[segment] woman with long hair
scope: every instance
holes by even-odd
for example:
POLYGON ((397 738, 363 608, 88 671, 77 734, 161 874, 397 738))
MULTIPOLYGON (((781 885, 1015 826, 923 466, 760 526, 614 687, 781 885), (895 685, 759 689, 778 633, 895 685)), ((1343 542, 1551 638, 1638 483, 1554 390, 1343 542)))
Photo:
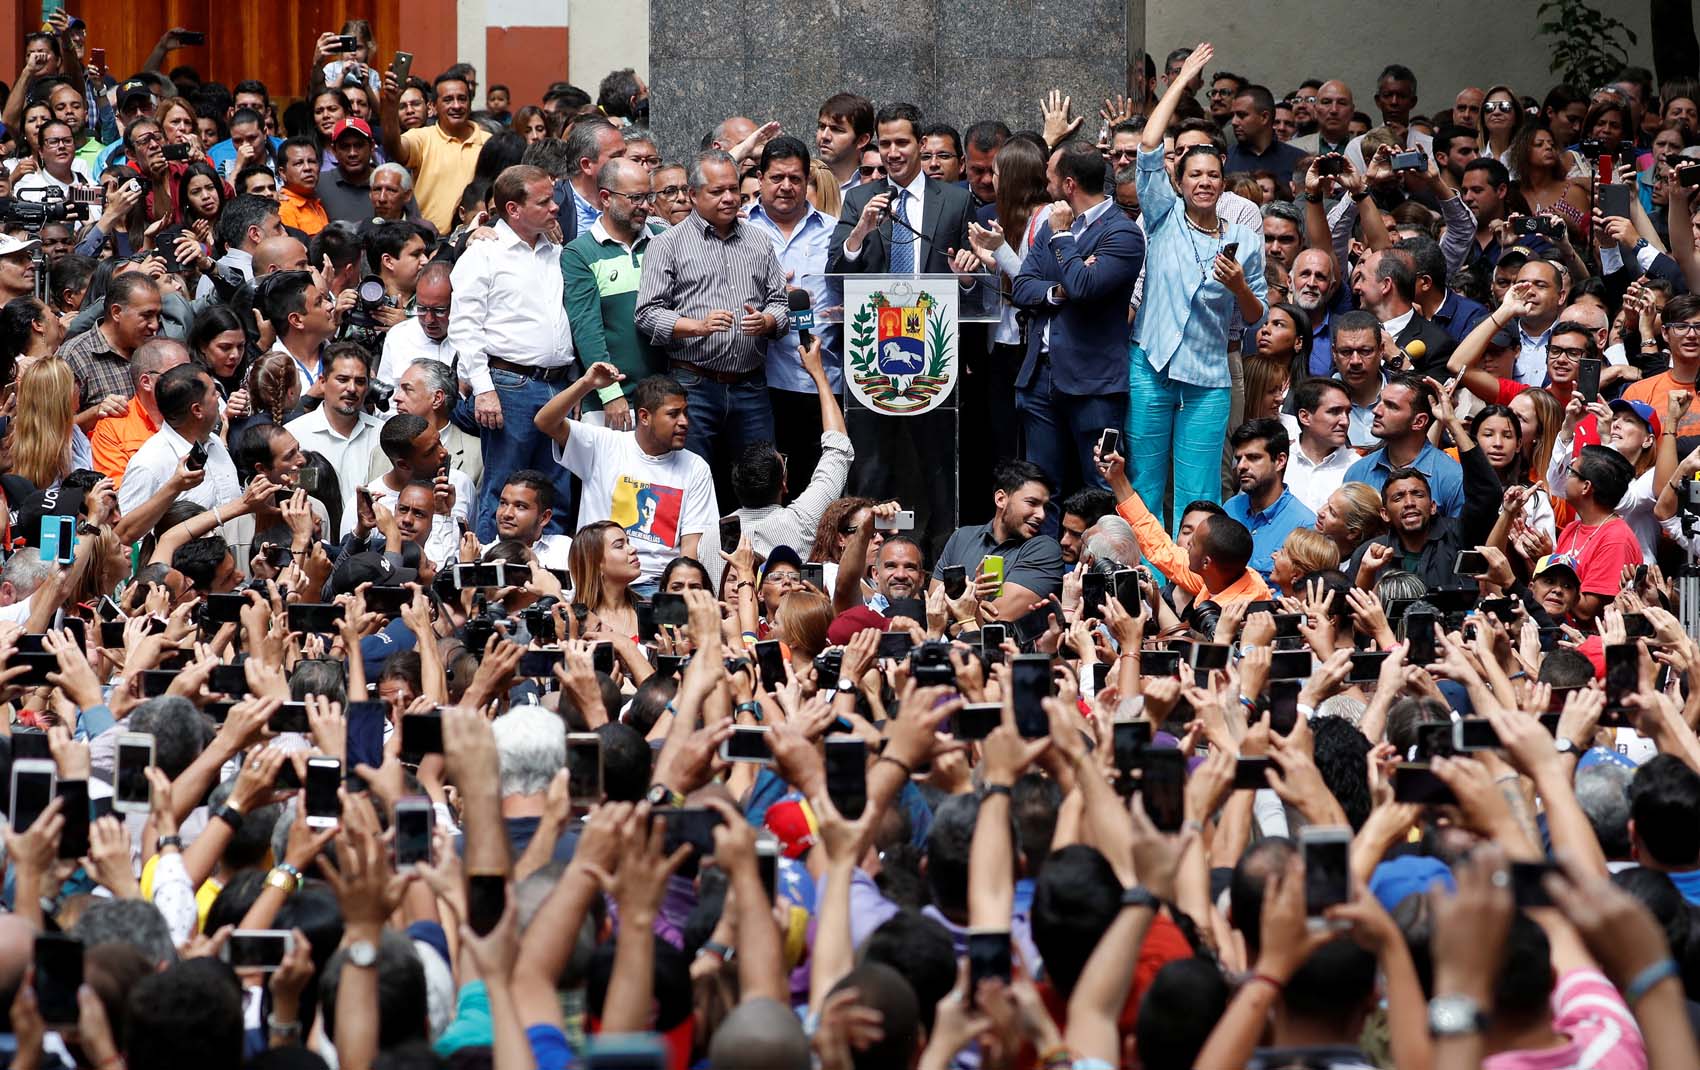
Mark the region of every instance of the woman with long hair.
POLYGON ((1593 104, 1589 107, 1581 127, 1582 138, 1606 141, 1617 141, 1630 136, 1630 110, 1627 105, 1609 97, 1593 104))
POLYGON ((550 114, 536 105, 526 105, 515 113, 512 123, 512 131, 522 138, 527 146, 539 143, 551 137, 550 114))
POLYGON ((1361 544, 1386 532, 1386 522, 1382 516, 1382 505, 1380 493, 1368 484, 1348 481, 1331 495, 1317 513, 1316 530, 1333 540, 1340 549, 1340 560, 1348 560, 1361 544))
POLYGON ((682 594, 689 590, 704 590, 712 596, 715 592, 713 581, 706 568, 696 559, 681 555, 669 562, 662 571, 658 583, 658 591, 671 594, 682 594))
POLYGON ((333 84, 315 91, 309 100, 312 134, 318 145, 322 162, 320 170, 329 170, 337 166, 332 150, 335 129, 338 123, 351 116, 351 109, 347 96, 333 84))
POLYGON ((1298 306, 1287 301, 1273 302, 1256 337, 1256 354, 1244 357, 1245 393, 1245 420, 1261 417, 1281 418, 1295 444, 1298 434, 1296 416, 1284 411, 1294 386, 1310 376, 1309 364, 1314 335, 1309 316, 1298 306), (1262 363, 1254 370, 1254 359, 1262 363), (1254 374, 1258 379, 1257 385, 1252 382, 1254 374))
POLYGON ((1511 148, 1511 167, 1515 170, 1517 191, 1527 215, 1553 214, 1564 220, 1574 239, 1580 239, 1589 233, 1591 202, 1588 181, 1568 177, 1568 165, 1549 127, 1541 120, 1524 127, 1511 148))
MULTIPOLYGON (((1478 136, 1481 156, 1490 156, 1510 168, 1512 146, 1524 123, 1525 115, 1517 96, 1510 87, 1502 84, 1493 86, 1486 94, 1478 119, 1478 136)), ((1511 176, 1514 180, 1518 173, 1513 169, 1511 176)))
POLYGON ((35 297, 28 295, 15 298, 0 308, 0 387, 10 387, 31 364, 54 354, 65 339, 66 333, 60 318, 49 308, 35 297))
POLYGON ((1529 461, 1529 481, 1543 482, 1563 420, 1563 409, 1551 392, 1543 388, 1530 388, 1513 396, 1508 407, 1515 413, 1523 430, 1523 449, 1529 461))
POLYGON ((247 351, 247 339, 240 320, 232 309, 224 305, 211 305, 198 315, 191 329, 188 343, 192 359, 210 373, 225 400, 225 415, 226 423, 247 415, 252 410, 243 375, 243 366, 247 351))
POLYGON ((292 357, 287 353, 275 350, 260 357, 249 366, 245 380, 249 409, 246 415, 232 419, 229 434, 231 440, 242 431, 256 423, 285 424, 299 405, 301 396, 300 377, 292 357))
POLYGON ((1532 435, 1525 436, 1522 420, 1512 408, 1506 405, 1490 404, 1481 409, 1471 418, 1470 433, 1499 478, 1502 490, 1514 487, 1530 487, 1532 491, 1524 500, 1521 517, 1525 523, 1551 537, 1557 537, 1551 500, 1546 491, 1532 485, 1530 473, 1530 453, 1527 445, 1532 443, 1532 435))
POLYGON ((10 171, 14 182, 36 168, 37 134, 43 125, 55 117, 49 105, 44 102, 30 105, 25 109, 23 122, 18 134, 13 157, 18 162, 10 171), (26 167, 23 172, 18 172, 17 167, 26 167))
POLYGON ((574 535, 569 553, 569 569, 573 582, 574 601, 583 605, 595 619, 586 623, 590 630, 608 632, 635 642, 639 632, 636 603, 629 587, 641 576, 641 567, 635 547, 629 542, 624 528, 611 521, 598 521, 585 526, 574 535))
POLYGON ((75 378, 67 362, 55 355, 37 361, 18 378, 17 407, 9 428, 11 473, 22 477, 42 491, 54 488, 74 469, 92 467, 92 448, 87 437, 75 423, 77 394, 75 378))
POLYGON ((1126 454, 1132 486, 1146 509, 1160 512, 1171 489, 1174 503, 1221 498, 1221 458, 1232 402, 1232 376, 1227 354, 1229 325, 1235 313, 1246 323, 1258 322, 1265 314, 1262 237, 1247 226, 1224 219, 1217 210, 1223 189, 1224 158, 1214 143, 1195 144, 1179 154, 1172 179, 1165 167, 1164 134, 1190 80, 1204 71, 1215 53, 1203 42, 1183 62, 1184 76, 1171 84, 1143 127, 1137 166, 1141 222, 1147 234, 1145 288, 1133 330, 1126 454))

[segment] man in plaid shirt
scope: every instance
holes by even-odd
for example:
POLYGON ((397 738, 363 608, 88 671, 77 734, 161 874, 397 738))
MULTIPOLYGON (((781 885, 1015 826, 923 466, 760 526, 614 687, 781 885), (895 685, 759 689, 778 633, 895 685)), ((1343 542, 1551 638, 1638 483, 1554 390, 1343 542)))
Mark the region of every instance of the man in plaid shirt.
POLYGON ((130 369, 130 359, 134 351, 157 333, 160 325, 161 295, 159 287, 152 277, 140 271, 130 271, 112 278, 105 299, 105 315, 90 329, 68 340, 57 353, 70 364, 81 394, 79 410, 94 406, 111 397, 126 404, 135 391, 130 369))

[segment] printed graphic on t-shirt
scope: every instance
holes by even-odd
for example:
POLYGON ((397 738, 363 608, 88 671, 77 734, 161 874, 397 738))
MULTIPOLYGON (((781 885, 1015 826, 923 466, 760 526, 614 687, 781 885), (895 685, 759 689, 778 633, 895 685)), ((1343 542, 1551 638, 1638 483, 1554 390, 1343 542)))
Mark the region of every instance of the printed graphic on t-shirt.
POLYGON ((640 481, 622 474, 616 482, 613 490, 610 515, 612 520, 623 527, 631 538, 668 547, 676 545, 682 510, 683 490, 640 481))

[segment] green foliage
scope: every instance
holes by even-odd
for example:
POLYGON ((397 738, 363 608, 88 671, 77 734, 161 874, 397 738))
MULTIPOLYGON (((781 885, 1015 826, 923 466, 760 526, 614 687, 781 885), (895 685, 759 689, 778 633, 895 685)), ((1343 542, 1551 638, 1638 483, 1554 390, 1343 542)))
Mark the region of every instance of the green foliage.
POLYGON ((1543 0, 1537 11, 1543 19, 1537 26, 1538 34, 1552 39, 1552 58, 1549 69, 1561 76, 1564 82, 1586 92, 1609 81, 1628 63, 1627 47, 1637 43, 1637 36, 1624 22, 1597 9, 1584 0, 1543 0))

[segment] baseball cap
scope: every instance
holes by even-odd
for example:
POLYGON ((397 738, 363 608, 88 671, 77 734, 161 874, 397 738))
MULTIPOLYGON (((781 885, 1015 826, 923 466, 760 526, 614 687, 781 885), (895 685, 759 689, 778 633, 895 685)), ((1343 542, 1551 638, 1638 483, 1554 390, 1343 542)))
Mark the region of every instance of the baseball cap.
POLYGON ((800 573, 803 562, 797 551, 790 546, 781 544, 773 547, 767 556, 761 571, 761 577, 764 582, 767 576, 777 565, 788 564, 800 573))
POLYGON ((1549 554, 1537 559, 1533 567, 1532 575, 1537 576, 1545 575, 1555 569, 1563 569, 1569 572, 1573 578, 1579 582, 1579 573, 1574 555, 1565 554, 1549 554))
POLYGON ((117 96, 119 109, 122 110, 131 99, 139 97, 146 97, 151 103, 153 96, 152 89, 148 82, 140 79, 132 79, 121 84, 118 89, 117 96))
POLYGON ((1489 341, 1490 348, 1506 349, 1520 346, 1520 340, 1512 327, 1507 327, 1494 332, 1489 341))
POLYGON ((39 546, 41 541, 41 525, 43 517, 59 515, 77 517, 81 515, 84 496, 83 490, 56 487, 22 499, 22 504, 18 506, 16 519, 12 526, 14 537, 22 539, 25 546, 39 546))
POLYGON ((1449 893, 1456 890, 1456 882, 1448 867, 1438 859, 1429 856, 1405 855, 1384 862, 1376 866, 1369 879, 1369 890, 1389 913, 1409 895, 1426 893, 1433 884, 1440 883, 1449 893))
POLYGON ((1648 428, 1656 439, 1662 433, 1662 424, 1653 406, 1643 401, 1633 401, 1622 398, 1609 401, 1609 407, 1613 413, 1627 413, 1641 420, 1648 428))
POLYGON ((394 564, 387 555, 375 552, 366 552, 351 555, 339 562, 332 574, 330 582, 332 596, 353 593, 361 584, 370 583, 375 585, 396 586, 417 581, 417 570, 394 564))
POLYGON ((818 841, 818 823, 811 806, 803 799, 785 799, 775 803, 766 810, 763 823, 781 842, 784 856, 793 859, 801 857, 818 841))
POLYGON ((0 257, 9 256, 19 252, 32 249, 40 244, 39 239, 24 240, 7 234, 0 233, 0 257))
POLYGON ((374 140, 373 134, 369 125, 365 120, 355 117, 340 119, 333 129, 332 141, 338 140, 344 132, 351 131, 356 132, 369 140, 374 140))

